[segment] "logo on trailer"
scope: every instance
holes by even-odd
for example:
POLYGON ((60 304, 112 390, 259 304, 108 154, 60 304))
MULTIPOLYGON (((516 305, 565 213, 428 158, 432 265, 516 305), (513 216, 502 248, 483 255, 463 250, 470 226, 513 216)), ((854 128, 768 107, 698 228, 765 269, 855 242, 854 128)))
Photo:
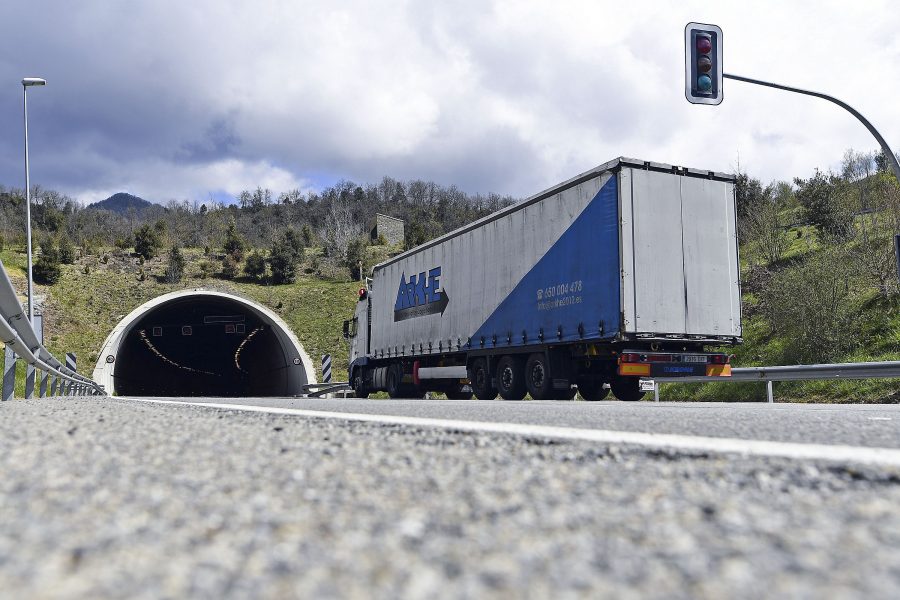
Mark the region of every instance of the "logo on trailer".
POLYGON ((412 276, 407 280, 404 272, 401 276, 394 313, 394 321, 397 322, 412 318, 434 314, 443 314, 449 302, 449 297, 446 290, 440 289, 441 266, 423 272, 412 276))

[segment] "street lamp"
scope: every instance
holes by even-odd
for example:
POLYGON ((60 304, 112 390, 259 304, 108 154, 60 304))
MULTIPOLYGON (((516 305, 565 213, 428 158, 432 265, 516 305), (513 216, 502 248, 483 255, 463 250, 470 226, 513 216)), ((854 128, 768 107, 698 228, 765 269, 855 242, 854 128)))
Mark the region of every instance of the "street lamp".
POLYGON ((26 221, 27 263, 27 284, 28 306, 28 317, 31 327, 34 328, 33 302, 32 252, 32 242, 30 208, 31 201, 30 196, 30 184, 28 140, 27 101, 27 91, 29 87, 46 85, 46 80, 39 78, 22 78, 23 93, 24 134, 25 144, 26 221))

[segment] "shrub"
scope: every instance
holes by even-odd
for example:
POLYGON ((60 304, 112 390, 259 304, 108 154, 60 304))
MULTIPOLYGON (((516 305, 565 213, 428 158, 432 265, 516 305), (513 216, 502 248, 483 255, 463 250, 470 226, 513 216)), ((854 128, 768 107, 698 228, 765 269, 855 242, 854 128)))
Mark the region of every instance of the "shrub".
POLYGON ((243 260, 247 245, 244 239, 237 231, 235 222, 233 220, 229 224, 226 230, 224 246, 223 247, 224 251, 227 256, 232 256, 237 263, 243 260))
POLYGON ((168 264, 165 277, 166 282, 172 284, 179 283, 182 279, 184 275, 185 265, 185 259, 180 249, 177 245, 173 245, 169 253, 168 260, 168 264))
POLYGON ((125 238, 117 238, 114 243, 114 246, 118 249, 123 250, 127 250, 133 246, 133 242, 130 236, 125 238))
POLYGON ((144 225, 134 232, 134 250, 140 256, 146 259, 150 259, 157 255, 158 251, 162 246, 160 235, 156 229, 148 225, 144 225))
POLYGON ((815 225, 828 241, 842 241, 851 238, 854 232, 852 208, 849 204, 846 192, 846 183, 839 177, 831 173, 825 174, 817 170, 812 178, 804 180, 797 178, 794 181, 797 186, 796 198, 803 207, 806 219, 815 225))
POLYGON ((215 272, 215 268, 214 264, 210 261, 203 261, 199 263, 200 276, 203 278, 208 278, 212 276, 215 272))
POLYGON ((226 255, 222 262, 222 275, 227 279, 234 279, 239 274, 239 263, 233 255, 226 255))
POLYGON ((68 235, 62 234, 59 240, 59 256, 61 264, 74 264, 76 257, 76 253, 74 245, 68 235))
POLYGON ((853 299, 851 279, 854 275, 853 262, 842 251, 822 251, 796 266, 787 268, 771 277, 760 298, 762 311, 768 319, 773 333, 785 342, 783 359, 788 363, 829 362, 859 343, 856 319, 857 308, 853 299))
POLYGON ((262 254, 257 251, 255 251, 248 255, 244 267, 244 273, 250 278, 258 281, 262 281, 265 279, 266 271, 266 261, 262 254))
POLYGON ((295 262, 301 259, 303 256, 305 245, 301 235, 297 231, 292 228, 288 228, 283 235, 283 240, 285 244, 291 251, 293 255, 293 259, 295 262))
POLYGON ((41 253, 33 269, 33 275, 36 281, 50 285, 54 284, 59 281, 61 274, 59 251, 52 239, 48 238, 41 243, 41 253))
POLYGON ((293 248, 286 242, 282 240, 274 243, 272 247, 269 259, 269 263, 272 274, 272 279, 275 284, 281 284, 292 283, 296 277, 296 261, 293 248))

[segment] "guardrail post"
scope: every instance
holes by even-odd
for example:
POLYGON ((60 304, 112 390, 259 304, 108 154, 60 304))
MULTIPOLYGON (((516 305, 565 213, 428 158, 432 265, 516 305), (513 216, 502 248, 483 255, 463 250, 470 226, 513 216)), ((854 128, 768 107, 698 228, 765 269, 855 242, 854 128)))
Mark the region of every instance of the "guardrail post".
POLYGON ((50 396, 56 396, 58 387, 59 379, 58 375, 53 375, 52 378, 50 388, 50 396))
POLYGON ((49 372, 46 371, 42 371, 39 389, 39 397, 44 398, 47 396, 48 380, 50 376, 49 372))
POLYGON ((35 383, 35 377, 36 375, 34 366, 29 363, 26 367, 25 394, 25 399, 32 399, 34 395, 35 383))
POLYGON ((12 399, 14 394, 15 382, 16 355, 9 346, 5 346, 4 361, 4 371, 2 389, 2 400, 7 401, 12 399))
POLYGON ((768 403, 774 403, 773 392, 773 381, 769 380, 767 383, 766 387, 767 391, 767 399, 768 403))

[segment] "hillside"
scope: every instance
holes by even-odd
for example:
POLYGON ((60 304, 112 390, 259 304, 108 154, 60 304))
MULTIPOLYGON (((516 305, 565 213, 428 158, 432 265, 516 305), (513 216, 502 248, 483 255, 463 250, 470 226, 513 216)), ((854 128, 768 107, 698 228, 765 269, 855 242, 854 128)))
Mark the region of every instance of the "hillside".
POLYGON ((127 216, 131 210, 138 216, 148 209, 156 205, 137 196, 123 192, 119 192, 103 200, 87 206, 86 209, 101 210, 106 210, 123 216, 127 216))

